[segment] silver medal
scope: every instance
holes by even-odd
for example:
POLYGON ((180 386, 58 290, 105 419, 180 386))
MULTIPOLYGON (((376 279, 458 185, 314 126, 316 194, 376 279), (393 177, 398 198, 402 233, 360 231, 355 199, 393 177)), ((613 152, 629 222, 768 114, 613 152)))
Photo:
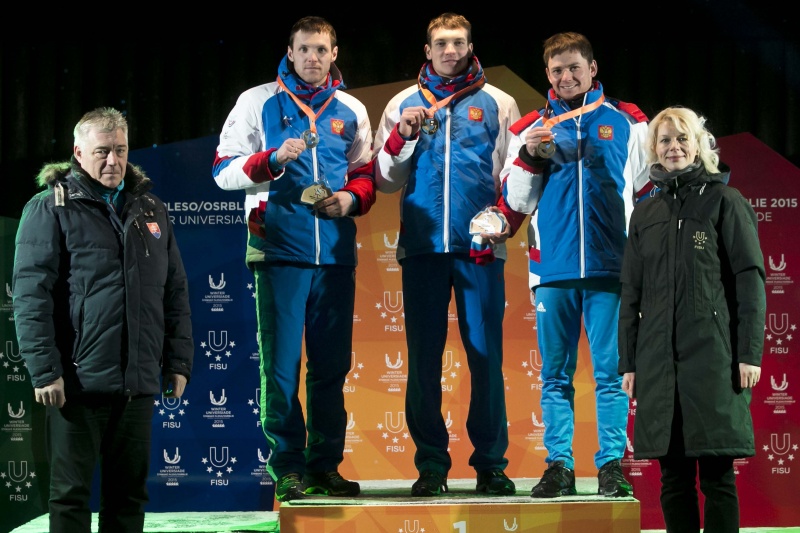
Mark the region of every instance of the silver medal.
POLYGON ((319 136, 316 132, 309 130, 305 130, 302 134, 302 138, 308 148, 313 148, 318 145, 319 141, 319 136))

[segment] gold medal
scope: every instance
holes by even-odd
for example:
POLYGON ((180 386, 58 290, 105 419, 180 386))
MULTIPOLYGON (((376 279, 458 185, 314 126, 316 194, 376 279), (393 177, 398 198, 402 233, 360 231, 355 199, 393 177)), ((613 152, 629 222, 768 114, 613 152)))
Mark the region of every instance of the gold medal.
POLYGON ((322 183, 315 183, 304 189, 301 196, 301 202, 305 204, 311 205, 332 195, 332 191, 322 183))

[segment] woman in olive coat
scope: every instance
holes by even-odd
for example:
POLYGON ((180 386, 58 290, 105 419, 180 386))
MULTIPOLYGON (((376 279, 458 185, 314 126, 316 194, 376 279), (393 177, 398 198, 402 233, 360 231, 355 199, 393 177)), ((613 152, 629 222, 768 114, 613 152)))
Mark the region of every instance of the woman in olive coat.
POLYGON ((657 458, 661 468, 661 504, 667 531, 699 531, 701 522, 696 479, 699 468, 700 489, 705 497, 704 516, 705 532, 738 532, 739 512, 733 459, 755 455, 753 426, 750 412, 751 388, 759 381, 766 311, 765 270, 754 211, 739 191, 726 185, 731 171, 720 160, 713 135, 705 127, 705 118, 684 107, 670 107, 662 111, 650 122, 646 148, 657 193, 637 204, 631 217, 623 264, 621 305, 619 317, 619 366, 625 392, 638 403, 634 427, 634 458, 657 458))

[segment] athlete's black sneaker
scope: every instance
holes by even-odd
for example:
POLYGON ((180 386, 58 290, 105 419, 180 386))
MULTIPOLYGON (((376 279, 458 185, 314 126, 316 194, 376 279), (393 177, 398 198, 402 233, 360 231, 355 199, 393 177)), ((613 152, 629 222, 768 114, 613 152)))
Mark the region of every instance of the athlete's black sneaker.
POLYGON ((283 502, 304 498, 306 488, 301 479, 300 475, 297 473, 287 473, 279 478, 275 485, 275 496, 278 501, 283 502))
POLYGON ((574 471, 565 467, 565 461, 554 461, 548 466, 538 484, 532 488, 531 498, 553 498, 561 496, 576 495, 575 478, 574 471))
POLYGON ((611 460, 601 467, 598 473, 598 494, 607 497, 624 497, 631 496, 633 492, 632 486, 626 479, 623 474, 619 460, 611 460))
POLYGON ((419 479, 412 485, 411 494, 414 497, 421 497, 438 496, 444 492, 448 492, 447 481, 446 475, 434 471, 426 470, 421 473, 419 479))
POLYGON ((506 476, 502 469, 493 469, 484 471, 478 473, 477 480, 476 491, 493 495, 514 495, 516 491, 514 482, 506 476))
POLYGON ((306 473, 303 478, 303 482, 306 487, 305 494, 322 494, 330 496, 357 496, 360 492, 360 485, 356 482, 347 480, 340 475, 337 470, 323 473, 306 473))

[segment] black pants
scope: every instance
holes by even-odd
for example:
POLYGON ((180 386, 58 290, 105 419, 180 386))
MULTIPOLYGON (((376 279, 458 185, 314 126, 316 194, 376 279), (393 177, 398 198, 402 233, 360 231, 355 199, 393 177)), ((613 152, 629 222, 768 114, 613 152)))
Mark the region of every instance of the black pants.
POLYGON ((667 533, 699 533, 701 523, 697 488, 698 470, 700 487, 705 499, 703 510, 704 533, 737 533, 739 529, 739 505, 732 457, 705 456, 701 457, 686 457, 683 444, 681 409, 676 397, 676 409, 673 421, 670 444, 667 456, 659 458, 661 470, 661 491, 660 500, 667 533))
POLYGON ((94 395, 68 399, 63 408, 47 407, 47 443, 51 472, 49 504, 49 517, 50 533, 91 533, 90 501, 94 469, 100 459, 100 502, 98 531, 102 533, 142 533, 144 525, 144 507, 149 498, 146 485, 149 469, 153 399, 150 395, 133 398, 117 395, 94 395))

